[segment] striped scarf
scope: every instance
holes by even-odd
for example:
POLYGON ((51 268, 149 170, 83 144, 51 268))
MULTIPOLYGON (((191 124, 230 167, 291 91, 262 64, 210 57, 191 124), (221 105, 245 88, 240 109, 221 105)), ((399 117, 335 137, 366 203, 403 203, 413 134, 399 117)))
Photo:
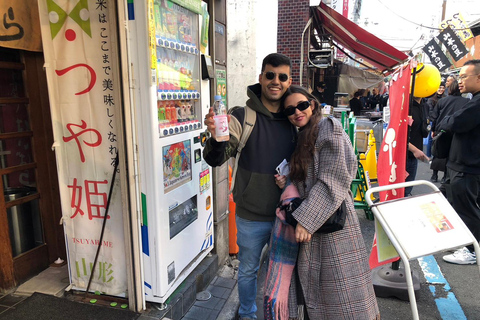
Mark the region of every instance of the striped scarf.
MULTIPOLYGON (((288 304, 288 298, 290 283, 297 258, 298 250, 299 246, 295 238, 295 228, 285 222, 285 212, 277 208, 276 213, 277 217, 272 232, 270 242, 269 264, 266 279, 264 295, 264 320, 271 320, 288 319, 289 315, 288 304)), ((293 184, 289 184, 283 192, 280 199, 283 205, 287 204, 292 198, 299 197, 298 191, 293 184)))

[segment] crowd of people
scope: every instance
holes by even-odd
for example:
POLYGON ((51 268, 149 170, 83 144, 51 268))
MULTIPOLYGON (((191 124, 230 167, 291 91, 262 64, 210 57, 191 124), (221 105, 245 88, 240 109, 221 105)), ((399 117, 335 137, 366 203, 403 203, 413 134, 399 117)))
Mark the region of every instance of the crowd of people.
MULTIPOLYGON (((267 243, 270 247, 269 270, 265 282, 264 319, 298 319, 303 312, 303 319, 381 319, 373 287, 371 273, 350 187, 357 171, 357 158, 349 138, 336 118, 322 116, 322 101, 326 84, 320 83, 312 93, 303 87, 292 85, 290 59, 283 54, 273 53, 264 58, 257 83, 247 88, 247 106, 256 112, 256 121, 239 159, 233 195, 236 206, 236 218, 239 267, 238 286, 240 305, 238 312, 240 319, 256 319, 257 278, 262 251, 267 243), (335 231, 322 231, 332 218, 343 212, 343 227, 335 231), (275 170, 285 160, 289 161, 288 174, 280 174, 275 170), (279 209, 279 201, 284 204, 287 198, 287 204, 279 209)), ((434 136, 442 130, 453 134, 450 153, 443 166, 434 170, 445 172, 444 191, 452 205, 476 238, 480 240, 480 147, 480 60, 472 60, 463 67, 457 80, 451 76, 443 86, 448 93, 446 97, 441 88, 428 100, 415 97, 410 109, 410 120, 406 171, 410 174, 406 181, 415 179, 418 160, 429 161, 431 156, 423 152, 423 137, 434 136), (460 93, 473 93, 472 100, 462 98, 460 93)), ((245 114, 244 107, 232 111, 229 122, 231 140, 219 142, 215 140, 214 111, 210 110, 204 122, 212 136, 207 140, 203 156, 208 165, 218 166, 235 156, 242 136, 245 114)), ((375 87, 371 93, 362 89, 355 92, 349 105, 357 115, 363 110, 383 109, 384 100, 375 87)), ((477 261, 472 247, 465 247, 443 258, 448 262, 466 264, 477 261)))
POLYGON ((359 116, 363 114, 362 110, 363 111, 383 111, 383 108, 387 105, 388 97, 388 92, 382 95, 379 93, 379 89, 374 87, 371 91, 368 89, 359 89, 354 92, 352 99, 349 100, 349 105, 350 109, 354 114, 355 116, 359 116))
MULTIPOLYGON (((448 77, 446 84, 448 95, 439 99, 432 115, 432 133, 434 137, 442 131, 451 134, 452 138, 449 153, 444 166, 435 169, 439 170, 443 168, 445 178, 440 188, 464 223, 472 233, 476 240, 480 240, 480 122, 480 60, 471 60, 466 62, 459 72, 458 78, 448 77), (462 94, 469 97, 465 99, 462 94)), ((456 264, 476 264, 476 255, 472 244, 443 257, 445 261, 456 264)), ((436 180, 435 174, 432 178, 436 180)))

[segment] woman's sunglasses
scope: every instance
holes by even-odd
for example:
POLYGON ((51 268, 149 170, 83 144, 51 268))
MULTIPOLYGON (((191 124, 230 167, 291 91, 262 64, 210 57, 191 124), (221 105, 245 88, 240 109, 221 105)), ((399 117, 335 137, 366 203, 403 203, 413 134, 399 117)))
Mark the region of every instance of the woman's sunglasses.
POLYGON ((303 111, 310 107, 310 102, 308 101, 303 101, 303 102, 298 103, 296 107, 292 106, 284 109, 283 113, 287 116, 290 116, 295 114, 297 108, 299 111, 303 111))
MULTIPOLYGON (((276 74, 275 72, 267 71, 269 72, 264 72, 265 76, 268 80, 273 80, 275 78, 276 74)), ((284 73, 280 73, 279 72, 278 77, 281 82, 286 82, 289 78, 290 77, 286 74, 284 73)))

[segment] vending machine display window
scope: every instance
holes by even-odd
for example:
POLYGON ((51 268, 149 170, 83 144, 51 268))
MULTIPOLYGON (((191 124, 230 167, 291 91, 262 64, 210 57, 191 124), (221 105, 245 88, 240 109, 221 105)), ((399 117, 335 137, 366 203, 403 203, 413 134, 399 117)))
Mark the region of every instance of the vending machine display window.
POLYGON ((195 196, 180 204, 175 206, 169 210, 170 226, 170 240, 192 223, 198 218, 197 197, 195 194, 195 196))
POLYGON ((157 106, 160 138, 201 128, 200 91, 200 83, 199 79, 200 63, 198 44, 198 33, 192 32, 198 24, 198 15, 168 0, 155 2, 155 26, 157 66, 157 106))

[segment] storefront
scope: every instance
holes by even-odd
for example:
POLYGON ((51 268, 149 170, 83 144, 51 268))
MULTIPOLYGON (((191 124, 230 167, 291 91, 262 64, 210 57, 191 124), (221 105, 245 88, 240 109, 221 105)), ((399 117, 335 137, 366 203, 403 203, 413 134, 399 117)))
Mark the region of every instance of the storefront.
POLYGON ((24 281, 47 267, 58 258, 65 259, 66 255, 63 227, 58 223, 62 218, 55 156, 51 150, 53 143, 52 129, 46 77, 43 70, 44 60, 42 50, 38 13, 36 2, 26 4, 22 1, 3 1, 0 5, 0 12, 5 19, 0 29, 0 191, 4 195, 0 199, 0 288, 8 289, 24 281))
POLYGON ((202 121, 216 93, 226 102, 226 26, 224 1, 205 1, 161 0, 116 2, 89 0, 76 2, 47 0, 38 2, 38 8, 27 1, 15 1, 0 5, 0 11, 8 20, 0 29, 0 172, 2 179, 0 189, 5 195, 0 201, 0 289, 11 289, 47 267, 60 257, 68 264, 70 283, 73 290, 87 291, 128 298, 131 310, 143 310, 147 302, 164 303, 189 274, 214 247, 215 231, 223 222, 228 227, 228 220, 216 221, 224 215, 228 204, 227 194, 213 186, 213 176, 224 174, 209 167, 201 157, 204 127, 202 121), (22 47, 22 38, 26 44, 37 38, 36 48, 22 47))
POLYGON ((310 82, 324 81, 329 89, 335 91, 330 93, 333 98, 334 92, 347 93, 351 96, 356 89, 364 89, 375 86, 382 86, 383 77, 400 64, 407 60, 408 56, 363 29, 333 9, 321 2, 319 6, 310 8, 311 21, 309 63, 309 74, 310 82), (313 61, 312 57, 317 56, 317 52, 323 53, 319 57, 325 56, 326 51, 331 56, 330 63, 321 63, 322 59, 313 61), (339 60, 350 61, 349 65, 346 65, 339 60))

